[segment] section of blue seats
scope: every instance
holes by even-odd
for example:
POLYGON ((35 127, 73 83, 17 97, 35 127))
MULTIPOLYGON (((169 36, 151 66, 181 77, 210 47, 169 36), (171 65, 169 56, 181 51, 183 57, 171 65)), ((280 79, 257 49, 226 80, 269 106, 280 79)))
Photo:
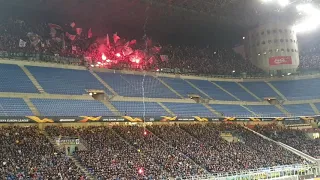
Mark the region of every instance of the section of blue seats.
POLYGON ((259 116, 266 117, 283 117, 286 115, 282 113, 278 108, 273 105, 246 105, 246 107, 247 107, 252 111, 259 116))
POLYGON ((205 93, 213 99, 216 100, 234 101, 236 100, 235 98, 229 95, 229 94, 222 90, 218 87, 210 82, 205 80, 187 80, 189 81, 205 93))
POLYGON ((127 74, 111 73, 101 72, 97 72, 98 75, 120 95, 122 96, 133 97, 143 97, 141 96, 152 98, 179 98, 178 96, 165 86, 158 80, 155 78, 151 76, 135 75, 127 74))
POLYGON ((232 116, 230 117, 238 116, 242 117, 253 116, 253 114, 243 107, 239 105, 235 105, 217 104, 210 104, 211 107, 218 112, 225 116, 232 116))
POLYGON ((61 94, 78 95, 87 94, 86 89, 90 89, 101 90, 105 91, 109 95, 113 94, 99 82, 89 71, 83 70, 64 69, 58 68, 39 67, 31 66, 26 66, 36 79, 45 91, 45 92, 53 94, 61 94))
POLYGON ((22 98, 0 98, 0 116, 32 116, 33 114, 29 107, 28 106, 22 98))
POLYGON ((39 93, 39 92, 28 77, 20 67, 16 65, 4 64, 0 64, 0 92, 12 92, 31 93, 39 93))
POLYGON ((124 102, 118 101, 112 101, 114 102, 110 102, 114 105, 114 107, 120 111, 122 115, 135 116, 139 117, 148 116, 165 116, 170 115, 166 110, 161 107, 158 103, 154 102, 144 102, 146 103, 141 102, 123 101, 124 102))
POLYGON ((181 95, 186 98, 188 98, 188 95, 192 94, 196 94, 202 97, 206 97, 206 96, 193 87, 188 83, 185 80, 176 78, 158 77, 161 79, 167 84, 181 95))
POLYGON ((212 114, 206 107, 201 104, 182 103, 163 103, 166 107, 170 109, 176 116, 185 117, 199 116, 208 117, 212 117, 217 115, 212 114))
POLYGON ((114 116, 114 114, 102 103, 98 101, 94 100, 74 100, 54 99, 31 99, 32 102, 39 111, 42 116, 114 116))
POLYGON ((260 98, 263 99, 267 97, 278 97, 278 94, 265 82, 242 82, 240 83, 253 93, 260 98))
POLYGON ((316 78, 317 79, 307 79, 299 80, 279 81, 272 81, 271 84, 277 88, 288 100, 308 100, 313 99, 320 98, 320 93, 319 89, 320 85, 320 79, 316 78))
POLYGON ((255 98, 245 90, 237 84, 235 82, 231 82, 217 81, 218 82, 214 82, 226 90, 231 93, 238 98, 243 101, 259 101, 255 98))
POLYGON ((295 116, 308 116, 315 115, 315 113, 311 107, 310 104, 294 104, 290 105, 283 105, 284 108, 291 114, 295 116))

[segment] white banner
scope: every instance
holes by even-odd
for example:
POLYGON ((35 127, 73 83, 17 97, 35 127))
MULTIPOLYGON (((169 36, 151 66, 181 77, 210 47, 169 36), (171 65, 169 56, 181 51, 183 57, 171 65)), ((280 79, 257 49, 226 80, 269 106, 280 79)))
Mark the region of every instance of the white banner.
POLYGON ((26 41, 23 41, 21 38, 19 41, 19 47, 26 47, 26 41))

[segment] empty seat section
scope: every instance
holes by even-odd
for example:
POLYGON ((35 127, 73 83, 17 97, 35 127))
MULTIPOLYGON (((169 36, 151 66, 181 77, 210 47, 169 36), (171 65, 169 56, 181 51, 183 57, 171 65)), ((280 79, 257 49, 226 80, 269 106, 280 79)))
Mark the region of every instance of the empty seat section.
POLYGON ((319 111, 320 111, 320 103, 314 103, 314 104, 319 111))
POLYGON ((182 79, 170 78, 164 77, 160 77, 160 79, 161 79, 167 84, 181 95, 187 98, 189 94, 196 94, 202 97, 207 97, 200 92, 185 81, 182 79))
POLYGON ((87 94, 86 89, 104 90, 107 94, 111 95, 111 93, 88 71, 84 70, 77 70, 57 68, 39 67, 29 66, 27 67, 47 93, 56 94, 65 94, 76 95, 87 94))
POLYGON ((4 64, 0 64, 0 91, 3 92, 12 92, 31 93, 38 93, 38 91, 31 81, 28 77, 20 67, 16 65, 4 64))
POLYGON ((53 99, 31 99, 32 102, 39 111, 41 115, 46 116, 113 116, 114 114, 102 103, 98 101, 92 100, 75 100, 53 99))
POLYGON ((217 81, 219 82, 214 82, 226 90, 231 93, 238 98, 243 101, 257 101, 257 99, 255 98, 241 87, 237 84, 234 82, 227 82, 217 81))
POLYGON ((216 104, 210 104, 211 107, 218 112, 225 116, 233 116, 242 117, 253 116, 253 114, 243 107, 239 105, 234 105, 216 104))
POLYGON ((263 82, 242 82, 244 83, 240 83, 257 96, 262 99, 268 97, 278 97, 278 95, 267 83, 263 82))
POLYGON ((275 81, 271 82, 283 95, 287 97, 288 100, 308 100, 318 98, 320 98, 320 90, 319 92, 320 84, 320 79, 303 79, 305 80, 301 80, 281 81, 275 81))
POLYGON ((218 87, 210 82, 205 80, 187 80, 190 81, 192 83, 213 99, 217 100, 221 100, 232 101, 236 100, 235 98, 229 95, 229 94, 222 90, 218 87))
POLYGON ((210 112, 206 107, 201 104, 182 103, 163 103, 166 107, 170 109, 175 115, 183 117, 201 116, 207 117, 211 117, 216 116, 210 112))
POLYGON ((145 116, 165 116, 170 115, 166 110, 161 107, 158 103, 154 102, 144 102, 146 103, 140 102, 130 102, 122 101, 124 102, 118 101, 113 101, 112 103, 116 109, 121 112, 122 115, 134 116, 143 117, 145 112, 145 116))
POLYGON ((307 115, 305 116, 315 115, 315 113, 311 107, 310 104, 295 104, 291 105, 284 105, 283 107, 291 114, 297 116, 303 116, 307 115))
POLYGON ((97 74, 121 96, 136 97, 141 97, 144 95, 145 97, 154 98, 177 98, 179 97, 160 82, 160 81, 155 78, 151 76, 133 75, 129 74, 109 73, 101 72, 97 72, 97 74))
POLYGON ((246 105, 246 107, 247 107, 252 111, 259 116, 264 117, 281 117, 285 116, 278 108, 272 105, 246 105))
POLYGON ((28 106, 24 101, 22 98, 0 98, 0 116, 32 116, 33 114, 29 107, 28 106))

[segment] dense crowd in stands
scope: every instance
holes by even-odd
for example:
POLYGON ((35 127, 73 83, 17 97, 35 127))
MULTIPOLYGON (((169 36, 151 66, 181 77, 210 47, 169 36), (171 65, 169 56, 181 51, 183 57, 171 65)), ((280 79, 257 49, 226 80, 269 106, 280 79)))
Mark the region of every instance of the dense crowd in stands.
MULTIPOLYGON (((103 38, 88 38, 86 29, 72 41, 65 36, 57 38, 52 38, 50 34, 50 29, 47 22, 32 22, 9 18, 1 21, 0 26, 0 57, 17 58, 33 60, 38 60, 55 62, 67 64, 84 65, 88 66, 90 63, 94 65, 101 60, 101 46, 99 44, 103 38), (20 39, 27 43, 24 47, 19 47, 20 39), (40 38, 38 43, 32 44, 33 38, 40 38), (89 60, 84 57, 91 57, 89 60), (73 47, 77 48, 74 51, 73 47)), ((227 75, 237 75, 243 72, 250 74, 261 74, 262 71, 233 51, 232 48, 215 48, 211 47, 201 48, 196 47, 163 45, 160 51, 157 55, 147 57, 138 65, 129 61, 119 61, 111 60, 112 64, 105 65, 105 67, 118 69, 127 68, 133 68, 153 70, 163 70, 166 72, 204 74, 227 75), (160 57, 160 54, 168 55, 168 60, 163 61, 160 57), (150 61, 150 57, 154 58, 150 61)), ((302 50, 300 60, 300 68, 305 69, 313 69, 319 67, 318 59, 320 50, 318 46, 302 50)), ((135 49, 142 51, 140 52, 152 51, 145 47, 142 39, 139 45, 135 45, 135 49)), ((118 50, 115 46, 112 50, 113 56, 118 50)), ((125 43, 125 38, 123 38, 121 42, 125 43)), ((69 32, 75 32, 72 28, 69 32)), ((112 41, 112 37, 110 34, 110 41, 112 41)))
POLYGON ((301 130, 297 129, 293 129, 280 126, 272 125, 268 125, 270 126, 257 126, 256 125, 255 130, 277 141, 279 141, 299 150, 314 157, 319 158, 320 156, 320 140, 319 138, 315 139, 310 138, 312 137, 307 136, 306 131, 301 130))
POLYGON ((52 126, 46 127, 46 132, 52 136, 79 136, 87 143, 87 150, 78 151, 74 155, 89 171, 93 175, 99 179, 156 179, 181 178, 193 176, 207 176, 213 173, 224 173, 232 171, 237 171, 256 168, 304 163, 301 158, 266 140, 259 137, 237 125, 219 125, 209 124, 205 126, 201 124, 187 124, 183 125, 154 125, 145 127, 135 126, 116 126, 108 127, 96 126, 81 128, 52 126), (239 138, 237 141, 227 142, 220 137, 220 133, 226 131, 239 138))
POLYGON ((84 175, 78 167, 74 164, 72 160, 67 157, 61 152, 56 151, 53 146, 45 136, 45 135, 40 132, 37 127, 21 127, 12 126, 8 127, 0 127, 0 160, 1 164, 0 173, 0 178, 8 180, 34 179, 41 180, 66 180, 75 179, 82 180, 86 179, 84 175))

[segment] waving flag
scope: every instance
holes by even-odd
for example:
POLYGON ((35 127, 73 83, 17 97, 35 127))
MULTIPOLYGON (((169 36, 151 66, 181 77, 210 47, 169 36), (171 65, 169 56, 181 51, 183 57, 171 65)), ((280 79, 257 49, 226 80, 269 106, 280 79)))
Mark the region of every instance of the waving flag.
POLYGON ((91 38, 93 35, 91 27, 88 31, 88 38, 91 38))
POLYGON ((76 36, 77 35, 68 34, 70 33, 66 32, 66 36, 72 41, 75 40, 76 36))
POLYGON ((21 38, 19 41, 19 47, 26 47, 26 41, 23 41, 21 38))
POLYGON ((82 28, 76 28, 76 31, 77 35, 81 35, 82 31, 82 28))
POLYGON ((118 40, 120 40, 120 38, 117 34, 116 32, 113 36, 114 42, 115 43, 117 43, 118 40))

